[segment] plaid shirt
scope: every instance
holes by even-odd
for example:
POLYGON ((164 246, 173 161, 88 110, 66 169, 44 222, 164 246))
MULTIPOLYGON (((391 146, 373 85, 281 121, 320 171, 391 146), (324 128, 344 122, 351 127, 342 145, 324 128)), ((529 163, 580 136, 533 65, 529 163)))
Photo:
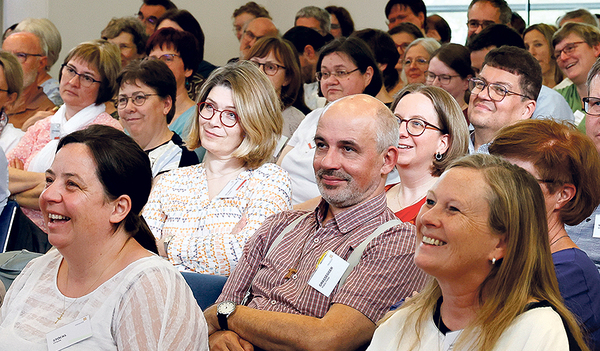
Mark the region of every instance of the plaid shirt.
POLYGON ((393 303, 411 295, 413 291, 422 289, 427 276, 414 265, 415 226, 405 223, 395 226, 374 239, 363 252, 360 262, 351 273, 343 286, 336 287, 328 298, 307 284, 314 271, 318 260, 324 252, 331 250, 344 259, 348 259, 353 250, 381 224, 396 218, 386 205, 385 193, 372 199, 338 214, 326 224, 322 222, 327 212, 328 204, 323 200, 313 214, 303 218, 293 230, 289 232, 276 248, 266 257, 267 251, 277 236, 293 221, 306 211, 286 211, 269 217, 246 244, 242 257, 226 284, 217 302, 230 300, 240 304, 250 284, 252 287, 252 299, 248 306, 256 309, 306 315, 320 318, 324 316, 332 304, 340 303, 358 310, 374 322, 380 319, 393 303), (286 279, 289 268, 297 268, 297 273, 286 279))

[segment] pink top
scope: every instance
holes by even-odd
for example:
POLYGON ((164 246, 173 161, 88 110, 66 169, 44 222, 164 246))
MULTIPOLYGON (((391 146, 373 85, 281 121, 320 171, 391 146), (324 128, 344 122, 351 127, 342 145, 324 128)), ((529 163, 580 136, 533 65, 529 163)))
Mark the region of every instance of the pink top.
MULTIPOLYGON (((29 128, 18 144, 6 155, 9 163, 14 159, 20 159, 24 164, 24 169, 28 168, 30 163, 41 149, 51 140, 50 135, 50 127, 52 115, 37 122, 29 128)), ((123 129, 119 122, 107 113, 103 112, 96 117, 91 124, 97 124, 111 126, 122 131, 123 129)), ((22 207, 22 210, 35 224, 45 231, 46 230, 41 211, 22 207)))

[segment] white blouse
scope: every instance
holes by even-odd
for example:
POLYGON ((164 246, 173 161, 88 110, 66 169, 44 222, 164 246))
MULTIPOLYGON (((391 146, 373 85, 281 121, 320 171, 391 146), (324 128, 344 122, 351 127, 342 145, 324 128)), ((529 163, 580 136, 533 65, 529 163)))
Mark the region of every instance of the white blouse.
POLYGON ((183 277, 170 263, 154 255, 140 259, 132 263, 87 295, 75 299, 66 297, 59 291, 56 283, 58 270, 63 257, 58 250, 52 250, 45 255, 30 262, 13 283, 0 310, 0 343, 2 350, 25 350, 30 351, 47 350, 46 334, 89 315, 91 324, 92 336, 69 347, 65 350, 208 350, 207 326, 203 315, 183 277), (55 324, 62 311, 64 316, 55 324))

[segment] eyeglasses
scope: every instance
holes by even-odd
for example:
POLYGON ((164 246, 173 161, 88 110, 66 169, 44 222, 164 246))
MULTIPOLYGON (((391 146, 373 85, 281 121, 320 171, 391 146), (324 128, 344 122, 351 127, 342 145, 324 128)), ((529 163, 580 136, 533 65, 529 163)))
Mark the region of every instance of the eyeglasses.
POLYGON ((482 27, 483 30, 491 25, 495 24, 495 22, 493 21, 485 20, 487 21, 469 20, 466 24, 470 30, 475 30, 480 27, 482 27))
POLYGON ((592 97, 585 97, 582 99, 584 103, 584 111, 589 115, 596 116, 600 116, 600 98, 592 97))
POLYGON ((166 63, 171 63, 174 61, 175 57, 181 57, 180 55, 176 54, 164 54, 158 57, 154 56, 149 56, 149 59, 153 59, 160 60, 166 63))
POLYGON ((255 64, 259 69, 263 66, 263 70, 267 75, 272 76, 276 75, 279 69, 285 69, 287 68, 283 66, 272 62, 269 62, 261 63, 251 59, 249 61, 255 64))
POLYGON ((331 24, 330 29, 332 30, 336 30, 341 29, 341 28, 340 24, 331 24))
POLYGON ((19 52, 14 52, 13 54, 15 55, 20 62, 21 63, 25 63, 30 56, 37 57, 41 57, 45 55, 39 54, 34 54, 19 52))
POLYGON ((257 40, 261 39, 263 36, 256 36, 252 31, 246 30, 243 34, 243 36, 249 37, 250 41, 257 40))
POLYGON ((437 75, 434 73, 430 71, 425 71, 426 82, 433 83, 437 77, 441 84, 445 85, 449 84, 452 78, 454 77, 458 77, 461 75, 451 75, 443 74, 437 75))
POLYGON ((1 92, 5 92, 7 93, 10 91, 6 89, 0 89, 1 92))
POLYGON ((76 76, 78 76, 80 85, 83 87, 90 87, 94 83, 101 83, 101 81, 95 79, 91 76, 87 74, 83 73, 83 74, 78 73, 76 69, 72 66, 65 64, 61 65, 64 76, 68 81, 72 80, 76 76))
MULTIPOLYGON (((415 62, 417 66, 423 67, 428 65, 429 61, 426 59, 422 57, 417 57, 414 61, 415 62)), ((414 59, 406 59, 403 64, 405 65, 403 66, 411 66, 413 62, 413 60, 414 59)))
POLYGON ((229 110, 220 110, 216 109, 214 105, 210 103, 206 102, 198 103, 198 113, 200 117, 206 120, 211 120, 216 112, 220 112, 220 120, 223 125, 230 128, 234 127, 238 121, 238 116, 236 112, 229 110))
POLYGON ((118 109, 125 109, 130 98, 132 102, 135 106, 143 106, 149 96, 159 95, 157 94, 146 94, 142 92, 136 92, 130 97, 126 95, 119 95, 117 98, 116 104, 118 109))
POLYGON ((578 45, 585 43, 587 42, 583 41, 577 41, 579 42, 575 42, 566 44, 562 50, 555 50, 554 52, 554 56, 557 60, 558 59, 560 58, 563 52, 568 55, 572 54, 578 45))
POLYGON ((144 18, 144 16, 140 11, 137 15, 137 17, 140 21, 145 22, 147 22, 152 25, 156 25, 158 18, 154 16, 149 16, 148 18, 144 18))
POLYGON ((426 129, 430 129, 439 131, 444 133, 442 129, 419 118, 403 119, 399 116, 395 115, 397 119, 399 127, 406 121, 406 126, 408 134, 412 136, 419 136, 423 134, 426 129))
POLYGON ((360 69, 358 68, 355 69, 350 71, 342 70, 338 70, 334 72, 325 72, 327 71, 316 72, 315 76, 317 80, 321 81, 322 80, 326 80, 330 78, 332 76, 336 77, 338 79, 342 79, 346 78, 352 73, 360 69))
POLYGON ((533 99, 525 95, 511 91, 502 85, 497 83, 487 83, 484 79, 478 78, 469 78, 469 89, 472 94, 479 94, 483 89, 487 87, 487 91, 489 96, 491 100, 496 102, 500 102, 508 95, 516 95, 527 98, 533 100, 533 99))

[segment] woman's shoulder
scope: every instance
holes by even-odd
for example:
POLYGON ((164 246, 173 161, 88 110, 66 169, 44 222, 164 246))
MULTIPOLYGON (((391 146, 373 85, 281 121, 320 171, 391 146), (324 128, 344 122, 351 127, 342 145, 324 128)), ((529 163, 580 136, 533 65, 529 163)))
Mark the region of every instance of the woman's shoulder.
POLYGON ((550 306, 533 308, 516 317, 512 324, 505 330, 495 346, 494 350, 569 350, 567 335, 560 315, 550 306))
POLYGON ((163 179, 168 182, 191 183, 195 183, 203 179, 199 175, 204 169, 204 163, 193 165, 174 169, 162 175, 161 180, 163 179))
POLYGON ((159 283, 160 280, 165 281, 167 280, 172 282, 177 281, 180 274, 176 268, 168 261, 154 254, 141 258, 131 263, 120 272, 121 277, 117 280, 129 287, 141 280, 148 280, 155 283, 159 283))
POLYGON ((105 112, 101 112, 93 121, 92 124, 98 124, 110 126, 122 131, 124 129, 123 128, 119 121, 114 118, 109 114, 105 112))

